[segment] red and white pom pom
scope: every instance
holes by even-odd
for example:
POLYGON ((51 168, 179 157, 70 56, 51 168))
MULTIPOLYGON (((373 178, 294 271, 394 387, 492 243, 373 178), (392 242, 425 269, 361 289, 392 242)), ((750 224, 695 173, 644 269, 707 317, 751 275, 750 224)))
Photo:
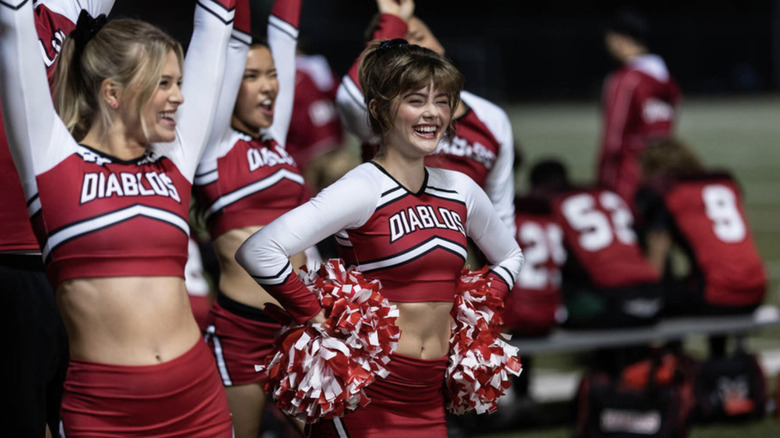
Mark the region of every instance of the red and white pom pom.
POLYGON ((308 288, 317 296, 328 318, 325 323, 306 326, 293 323, 284 327, 277 336, 274 352, 266 358, 265 364, 255 367, 265 375, 264 388, 267 393, 272 393, 280 410, 310 424, 320 419, 337 417, 368 403, 364 390, 377 376, 386 377, 388 373, 386 366, 400 339, 400 331, 395 324, 399 311, 380 295, 380 282, 364 280, 362 273, 352 268, 345 269, 342 260, 330 260, 313 273, 303 269, 299 275, 308 288))
POLYGON ((487 268, 471 272, 464 269, 457 285, 455 302, 451 314, 450 358, 446 374, 446 380, 449 391, 448 410, 455 414, 462 414, 474 409, 478 414, 496 411, 498 399, 511 387, 510 375, 519 375, 522 370, 518 349, 507 343, 508 335, 502 335, 501 312, 503 308, 503 301, 490 292, 490 282, 485 276, 487 268))

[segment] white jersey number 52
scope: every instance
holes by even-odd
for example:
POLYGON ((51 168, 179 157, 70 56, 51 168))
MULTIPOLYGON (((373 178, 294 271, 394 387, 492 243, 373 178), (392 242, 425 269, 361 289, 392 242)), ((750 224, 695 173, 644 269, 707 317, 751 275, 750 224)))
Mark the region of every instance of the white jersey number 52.
POLYGON ((624 244, 633 244, 637 239, 633 228, 633 216, 623 199, 613 192, 601 192, 597 200, 592 194, 586 193, 578 194, 564 201, 562 205, 562 211, 569 224, 580 233, 579 240, 580 246, 587 251, 599 251, 609 246, 615 239, 624 244))

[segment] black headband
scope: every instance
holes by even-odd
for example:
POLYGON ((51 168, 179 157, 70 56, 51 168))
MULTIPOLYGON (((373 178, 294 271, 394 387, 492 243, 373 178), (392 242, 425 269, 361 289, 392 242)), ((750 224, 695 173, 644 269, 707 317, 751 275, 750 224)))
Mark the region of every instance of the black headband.
POLYGON ((82 10, 78 18, 75 28, 70 32, 69 37, 74 39, 75 47, 74 60, 78 60, 81 56, 86 45, 102 28, 107 22, 107 18, 105 14, 101 14, 94 19, 86 10, 82 10))
POLYGON ((409 44, 405 39, 401 38, 394 38, 396 39, 386 40, 382 41, 378 46, 375 53, 379 56, 382 56, 388 52, 397 48, 402 47, 408 46, 409 44))

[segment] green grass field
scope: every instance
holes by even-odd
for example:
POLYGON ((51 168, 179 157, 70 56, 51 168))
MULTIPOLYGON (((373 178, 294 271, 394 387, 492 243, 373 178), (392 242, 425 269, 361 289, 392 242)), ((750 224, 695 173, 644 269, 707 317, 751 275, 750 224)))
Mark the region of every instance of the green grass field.
MULTIPOLYGON (((684 102, 678 134, 696 150, 707 166, 726 168, 734 173, 744 188, 747 213, 759 250, 766 262, 770 278, 770 286, 767 303, 777 304, 780 281, 780 148, 780 96, 746 98, 691 99, 684 102)), ((575 181, 583 183, 593 181, 600 123, 597 103, 518 104, 505 107, 512 121, 515 135, 525 158, 524 163, 516 177, 518 193, 525 191, 528 168, 541 157, 556 157, 566 162, 575 181)), ((742 424, 694 425, 689 436, 693 438, 752 438, 780 436, 780 422, 768 416, 764 421, 742 424)), ((559 424, 554 427, 545 427, 491 435, 473 435, 485 438, 569 438, 572 433, 572 424, 559 424)), ((780 349, 780 330, 768 330, 750 337, 748 345, 753 350, 780 349)), ((570 369, 578 367, 576 359, 568 355, 548 355, 537 359, 536 367, 570 369)), ((694 355, 703 349, 704 339, 691 339, 685 343, 694 355)), ((770 376, 770 394, 775 395, 775 376, 770 376)))

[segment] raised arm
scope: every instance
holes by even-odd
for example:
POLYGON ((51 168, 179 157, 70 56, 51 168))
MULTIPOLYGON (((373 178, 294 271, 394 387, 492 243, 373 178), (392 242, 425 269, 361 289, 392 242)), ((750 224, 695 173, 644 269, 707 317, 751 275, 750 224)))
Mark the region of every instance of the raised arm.
POLYGON ((295 82, 295 60, 301 4, 301 0, 275 0, 268 22, 267 36, 279 82, 279 91, 275 103, 274 120, 269 132, 279 144, 285 145, 293 110, 295 82))
POLYGON ((56 162, 62 155, 66 145, 73 144, 73 140, 56 114, 50 95, 44 64, 38 56, 29 56, 33 53, 41 53, 32 8, 32 2, 23 0, 10 2, 6 1, 0 2, 0 98, 9 148, 17 169, 28 202, 34 202, 37 195, 35 176, 45 170, 48 164, 56 162))
POLYGON ((241 84, 250 45, 252 40, 251 31, 251 15, 249 0, 237 0, 234 24, 228 46, 226 55, 224 76, 214 116, 214 124, 212 128, 204 151, 198 165, 195 184, 204 185, 214 181, 217 177, 217 159, 224 154, 223 148, 233 146, 227 144, 232 131, 230 127, 233 111, 241 84))
POLYGON ((514 165, 514 138, 511 123, 505 111, 496 105, 486 101, 487 106, 482 105, 486 114, 479 118, 486 123, 500 145, 496 160, 489 172, 486 180, 484 189, 499 216, 504 224, 514 236, 515 229, 514 200, 515 196, 514 165))
POLYGON ((225 70, 227 44, 231 34, 234 19, 236 0, 199 0, 195 7, 193 34, 189 45, 184 64, 182 92, 186 102, 179 110, 176 146, 167 145, 172 148, 168 153, 175 159, 183 175, 191 181, 202 153, 209 139, 214 123, 214 119, 225 70))
MULTIPOLYGON (((359 84, 358 74, 359 56, 344 77, 337 91, 336 104, 339 114, 346 128, 364 142, 376 142, 368 122, 367 107, 364 101, 364 96, 359 84)), ((411 0, 377 0, 379 15, 373 35, 371 40, 404 38, 408 30, 407 22, 413 14, 415 3, 411 0)))
POLYGON ((35 21, 42 55, 50 82, 53 77, 55 64, 65 38, 74 28, 81 10, 86 10, 91 16, 96 17, 102 14, 108 15, 114 5, 114 0, 42 0, 35 2, 35 21))

